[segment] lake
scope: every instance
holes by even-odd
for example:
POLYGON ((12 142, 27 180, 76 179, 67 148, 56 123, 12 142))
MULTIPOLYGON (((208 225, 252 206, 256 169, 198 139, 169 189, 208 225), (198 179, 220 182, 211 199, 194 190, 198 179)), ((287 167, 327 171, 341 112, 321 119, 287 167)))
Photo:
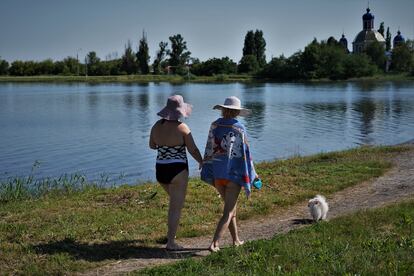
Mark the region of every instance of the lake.
MULTIPOLYGON (((270 160, 350 148, 361 145, 398 144, 414 138, 414 82, 341 82, 313 84, 281 84, 269 83, 247 84, 236 83, 228 84, 178 84, 160 83, 138 84, 30 84, 0 83, 0 178, 29 175, 34 166, 34 174, 39 177, 55 177, 63 174, 82 173, 92 180, 108 177, 114 183, 135 183, 154 179, 156 152, 148 148, 149 130, 158 118, 156 114, 165 104, 171 94, 182 94, 185 100, 193 105, 193 115, 184 121, 188 124, 202 153, 204 148, 210 123, 219 117, 219 112, 211 109, 214 105, 223 103, 225 97, 235 95, 241 99, 242 104, 253 111, 251 116, 241 119, 247 129, 254 161, 270 160)), ((197 175, 196 162, 190 158, 191 175, 197 175)))

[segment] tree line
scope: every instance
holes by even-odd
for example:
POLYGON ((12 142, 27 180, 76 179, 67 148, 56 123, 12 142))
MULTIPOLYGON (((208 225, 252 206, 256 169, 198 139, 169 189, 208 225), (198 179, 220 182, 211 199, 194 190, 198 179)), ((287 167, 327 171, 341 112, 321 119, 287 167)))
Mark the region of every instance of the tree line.
MULTIPOLYGON (((259 78, 268 78, 283 81, 318 79, 322 78, 337 79, 371 76, 379 72, 384 71, 389 60, 382 45, 378 43, 371 43, 363 54, 349 54, 348 50, 333 37, 320 41, 315 38, 302 50, 296 52, 289 57, 283 55, 273 58, 267 63, 266 58, 266 43, 262 30, 249 30, 245 36, 242 57, 238 63, 228 57, 211 58, 203 62, 192 56, 182 35, 178 34, 170 36, 168 41, 161 41, 151 64, 150 63, 149 48, 145 32, 138 43, 138 50, 134 52, 131 41, 127 41, 122 57, 106 60, 101 60, 94 51, 88 52, 83 63, 73 57, 68 57, 60 61, 55 61, 48 59, 41 61, 14 61, 10 64, 0 57, 0 75, 23 76, 50 75, 88 75, 92 76, 144 74, 176 74, 185 75, 208 76, 223 74, 251 74, 259 78)), ((387 27, 386 42, 386 49, 391 50, 391 65, 389 70, 397 72, 411 72, 414 76, 414 44, 411 39, 391 49, 391 35, 387 27)), ((384 26, 382 22, 378 31, 384 35, 384 26)))

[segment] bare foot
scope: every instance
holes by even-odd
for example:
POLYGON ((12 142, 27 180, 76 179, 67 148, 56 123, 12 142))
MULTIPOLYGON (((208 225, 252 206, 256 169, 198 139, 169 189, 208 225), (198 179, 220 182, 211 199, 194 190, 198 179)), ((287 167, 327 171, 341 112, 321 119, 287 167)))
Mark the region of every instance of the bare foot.
POLYGON ((218 252, 220 250, 219 246, 215 246, 213 242, 209 247, 208 250, 211 252, 218 252))
POLYGON ((237 241, 233 241, 233 245, 237 247, 243 245, 244 243, 244 241, 238 240, 237 241))
POLYGON ((185 248, 175 243, 170 243, 172 244, 167 244, 166 249, 167 250, 171 251, 175 251, 184 249, 185 248))

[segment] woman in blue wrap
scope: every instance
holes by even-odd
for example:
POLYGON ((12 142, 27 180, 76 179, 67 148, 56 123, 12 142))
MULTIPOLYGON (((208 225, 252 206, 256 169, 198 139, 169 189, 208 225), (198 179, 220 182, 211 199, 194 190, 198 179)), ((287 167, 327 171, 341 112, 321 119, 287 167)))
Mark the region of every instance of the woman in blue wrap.
POLYGON ((222 217, 219 221, 211 244, 208 250, 215 252, 219 250, 219 241, 227 227, 232 237, 234 246, 242 245, 244 242, 239 239, 236 220, 236 209, 237 201, 241 188, 243 187, 247 196, 250 195, 252 182, 258 177, 255 171, 248 145, 246 131, 244 125, 237 120, 235 117, 248 115, 250 111, 241 107, 241 102, 237 97, 232 96, 225 99, 224 105, 216 105, 214 108, 222 111, 222 116, 211 124, 205 151, 201 175, 202 180, 214 186, 220 194, 224 201, 224 208, 222 217))

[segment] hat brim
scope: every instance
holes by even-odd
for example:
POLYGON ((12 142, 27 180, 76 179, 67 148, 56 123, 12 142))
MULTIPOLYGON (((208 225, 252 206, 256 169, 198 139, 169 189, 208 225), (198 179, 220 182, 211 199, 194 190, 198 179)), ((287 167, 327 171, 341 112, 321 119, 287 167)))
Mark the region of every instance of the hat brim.
POLYGON ((251 110, 243 108, 237 106, 229 105, 216 105, 212 108, 218 110, 227 109, 231 109, 240 111, 239 115, 242 116, 247 116, 251 114, 251 110))
POLYGON ((177 120, 181 118, 182 117, 186 118, 190 116, 192 111, 192 105, 185 103, 183 103, 180 107, 174 110, 169 109, 168 107, 164 107, 161 111, 157 113, 157 115, 165 119, 170 120, 177 120))

